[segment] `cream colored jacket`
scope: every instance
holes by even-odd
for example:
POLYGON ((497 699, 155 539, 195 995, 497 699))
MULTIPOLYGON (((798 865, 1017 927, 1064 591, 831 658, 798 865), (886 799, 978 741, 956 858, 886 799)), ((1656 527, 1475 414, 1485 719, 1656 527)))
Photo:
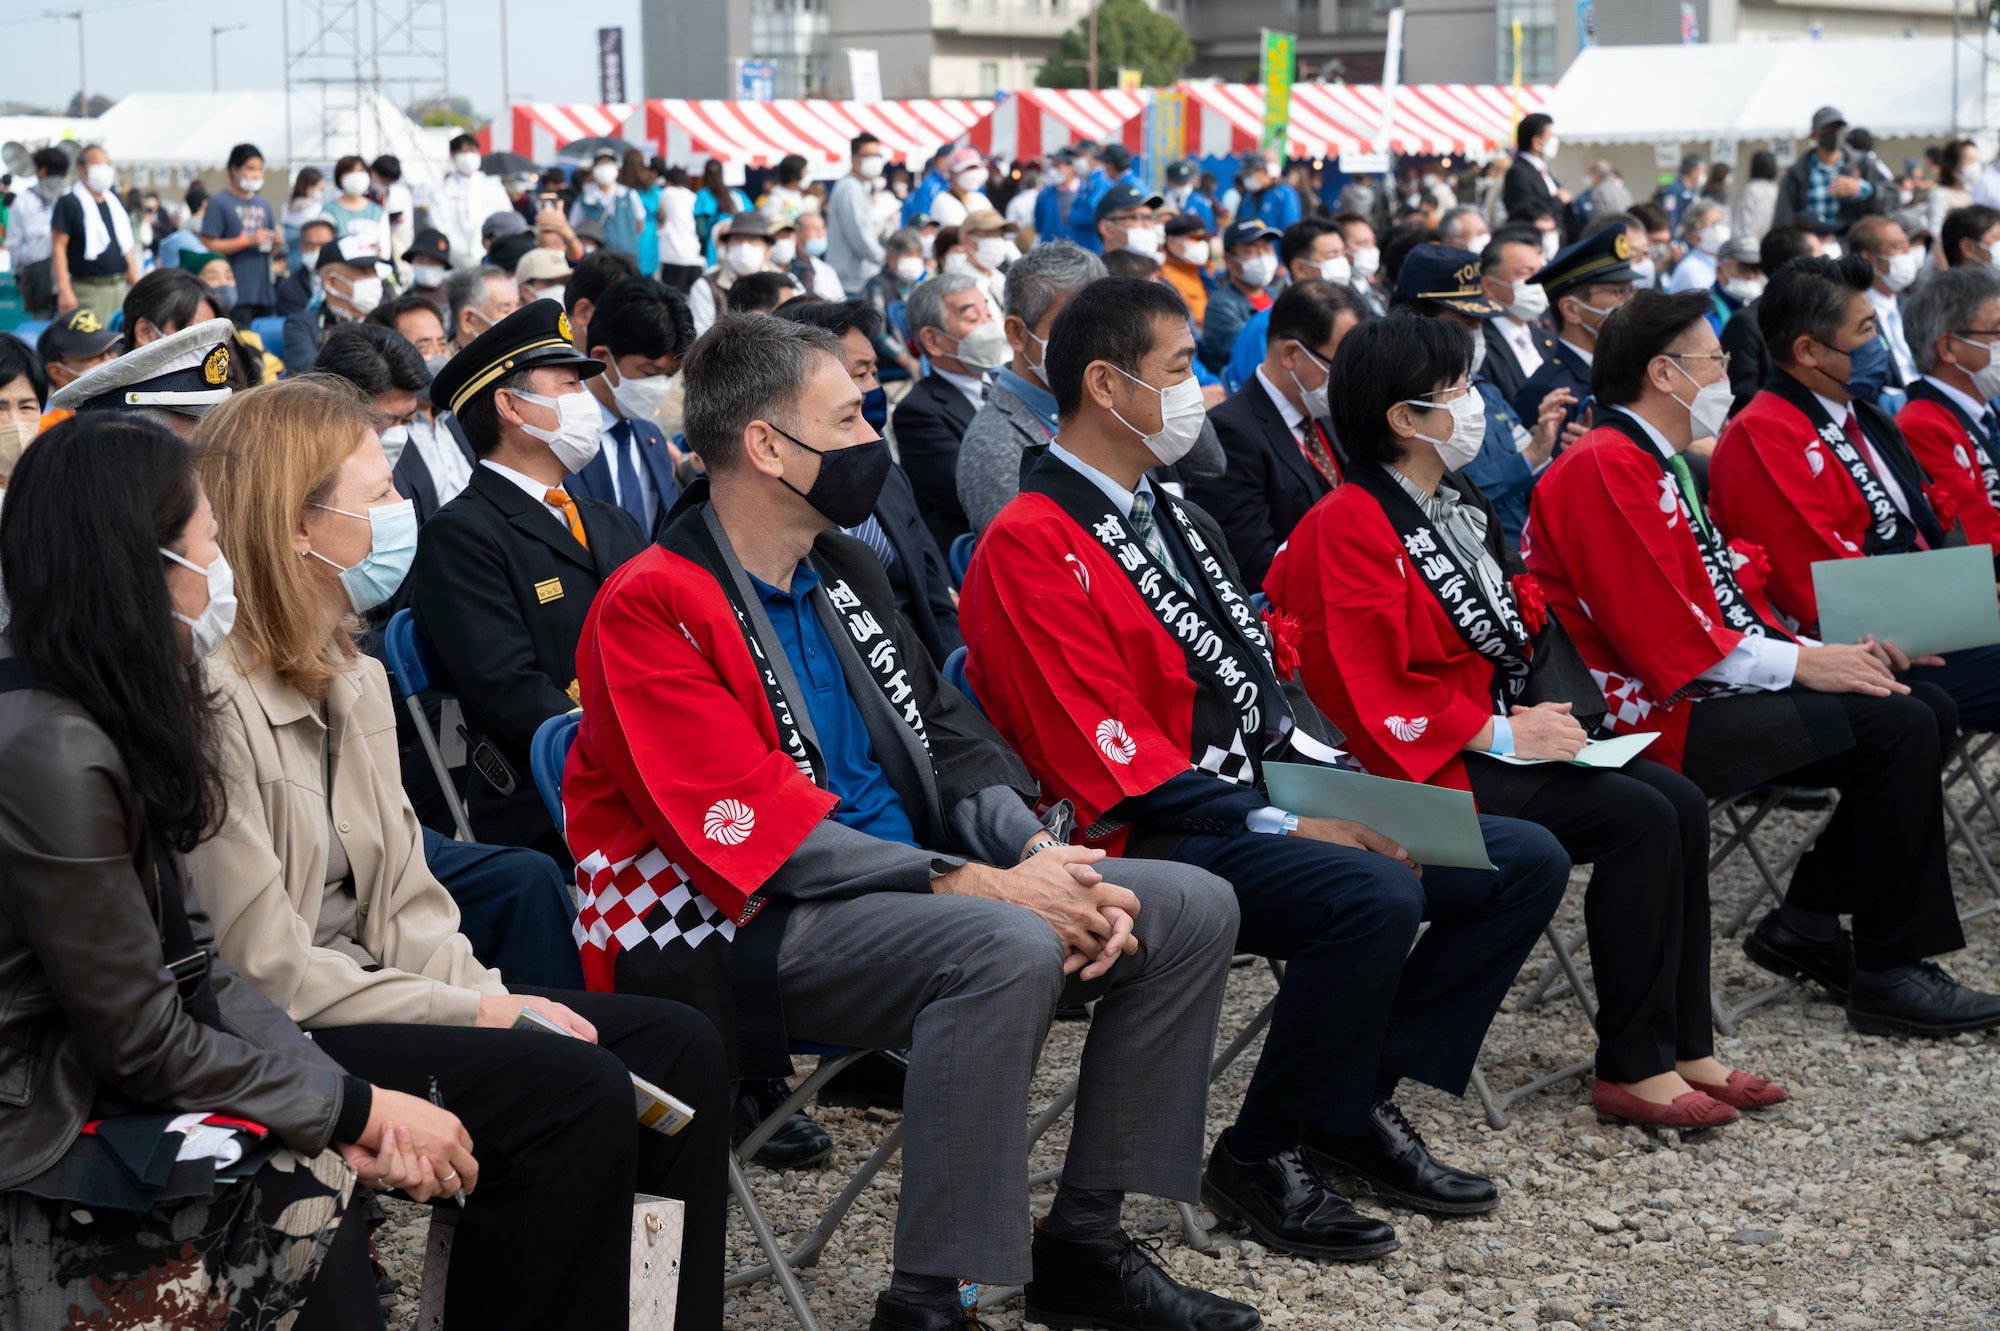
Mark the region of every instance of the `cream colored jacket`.
POLYGON ((233 637, 207 661, 208 683, 222 694, 221 751, 229 808, 222 830, 188 856, 189 873, 214 924, 220 955, 304 1028, 391 1023, 470 1026, 475 1023, 481 995, 506 993, 499 974, 480 965, 460 930, 457 905, 426 867, 419 822, 402 788, 393 707, 384 668, 366 655, 331 683, 323 723, 306 697, 254 661, 254 653, 233 637), (326 779, 330 752, 333 818, 354 875, 357 942, 382 968, 369 971, 347 953, 313 946, 324 894, 329 835, 326 779))

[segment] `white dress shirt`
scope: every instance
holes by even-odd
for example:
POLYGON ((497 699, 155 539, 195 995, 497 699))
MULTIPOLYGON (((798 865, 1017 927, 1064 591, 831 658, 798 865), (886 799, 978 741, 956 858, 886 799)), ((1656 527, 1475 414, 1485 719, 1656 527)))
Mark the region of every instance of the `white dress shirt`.
POLYGON ((934 364, 933 370, 966 397, 976 410, 983 404, 985 383, 982 376, 962 374, 946 370, 934 364))
POLYGON ((1287 427, 1300 447, 1304 448, 1303 429, 1305 418, 1301 410, 1293 405, 1289 398, 1271 381, 1260 364, 1254 375, 1279 411, 1287 427))
POLYGON ((1973 421, 1983 423, 1990 408, 1988 403, 1982 402, 1952 385, 1933 375, 1924 375, 1923 380, 1947 396, 1963 410, 1973 421))
POLYGON ((409 423, 410 442, 417 450, 430 474, 440 505, 450 502, 466 488, 471 478, 471 464, 448 428, 439 427, 434 421, 418 412, 409 423))
POLYGON ((1581 360, 1587 366, 1592 364, 1594 354, 1566 338, 1559 338, 1560 345, 1566 348, 1581 360))
POLYGON ((1681 259, 1669 277, 1666 289, 1669 294, 1678 294, 1693 291, 1706 291, 1715 285, 1717 274, 1717 259, 1701 250, 1692 250, 1681 259))
POLYGON ((546 497, 550 489, 561 490, 566 494, 566 488, 560 485, 552 487, 534 478, 486 458, 481 460, 481 465, 490 469, 514 484, 533 499, 538 507, 550 514, 566 533, 571 531, 568 516, 560 506, 549 503, 546 497))
POLYGON ((1876 315, 1878 327, 1886 340, 1900 377, 1904 385, 1914 382, 1918 376, 1906 338, 1899 302, 1895 295, 1885 294, 1872 285, 1866 293, 1869 302, 1876 315))
POLYGON ((1556 195, 1560 187, 1548 169, 1544 160, 1535 154, 1523 152, 1520 157, 1537 171, 1551 196, 1556 195))
POLYGON ((1532 375, 1542 366, 1543 358, 1535 342, 1533 331, 1529 325, 1515 319, 1511 315, 1501 314, 1495 321, 1518 365, 1524 378, 1532 375))
MULTIPOLYGON (((646 465, 637 431, 633 428, 627 431, 628 437, 623 446, 627 450, 641 490, 645 516, 643 528, 650 532, 657 521, 659 508, 659 495, 646 465)), ((605 459, 611 480, 613 501, 622 507, 625 501, 621 486, 618 451, 621 446, 612 431, 624 418, 598 400, 602 421, 600 450, 605 459)))

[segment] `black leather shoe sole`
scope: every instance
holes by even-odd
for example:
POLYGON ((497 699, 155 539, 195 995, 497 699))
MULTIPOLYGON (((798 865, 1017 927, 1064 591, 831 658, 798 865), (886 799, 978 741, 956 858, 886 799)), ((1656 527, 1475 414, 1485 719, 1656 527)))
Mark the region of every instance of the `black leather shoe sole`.
MULTIPOLYGON (((1024 1320, 1041 1324, 1059 1331, 1156 1331, 1156 1324, 1132 1321, 1109 1315, 1065 1312, 1049 1309, 1030 1301, 1024 1301, 1024 1320)), ((1244 1331, 1254 1331, 1264 1325, 1261 1318, 1244 1331)))
POLYGON ((1946 1021, 1929 1021, 1877 1012, 1858 1012, 1850 1005, 1847 1010, 1848 1023, 1852 1029, 1865 1034, 1887 1036, 1941 1037, 2000 1027, 2000 1014, 1989 1015, 1946 1021))
POLYGON ((1844 1004, 1848 996, 1846 977, 1830 977, 1821 965, 1775 949, 1759 934, 1754 931, 1744 937, 1743 948, 1746 957, 1761 968, 1785 978, 1810 980, 1825 989, 1836 1002, 1844 1004))
POLYGON ((1256 1217, 1238 1207, 1232 1199, 1204 1178, 1201 1190, 1201 1202, 1222 1221, 1247 1228, 1265 1247, 1290 1254, 1347 1262, 1368 1260, 1397 1251, 1401 1245, 1394 1238, 1371 1244, 1360 1244, 1337 1247, 1307 1243, 1280 1234, 1269 1228, 1256 1217))
POLYGON ((1452 1215, 1474 1215, 1487 1213, 1500 1207, 1500 1199, 1497 1195, 1483 1201, 1457 1202, 1406 1191, 1371 1175, 1338 1157, 1308 1146, 1306 1150, 1329 1178, 1336 1183, 1351 1182, 1360 1185, 1352 1191, 1367 1193, 1381 1199, 1394 1201, 1431 1214, 1452 1215))

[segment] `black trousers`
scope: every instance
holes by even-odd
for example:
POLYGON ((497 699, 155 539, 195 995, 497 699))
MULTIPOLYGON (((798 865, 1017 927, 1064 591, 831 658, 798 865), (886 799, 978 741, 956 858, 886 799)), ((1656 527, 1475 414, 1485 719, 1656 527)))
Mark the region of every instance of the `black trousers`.
POLYGON ((720 1038, 706 1018, 682 1004, 637 996, 520 989, 565 1003, 598 1028, 598 1046, 535 1031, 412 1025, 366 1025, 315 1030, 313 1039, 356 1077, 423 1098, 435 1076, 443 1104, 461 1119, 471 1136, 481 1172, 460 1224, 447 1287, 447 1331, 596 1331, 628 1320, 631 1207, 634 1192, 677 1198, 685 1204, 685 1231, 676 1325, 684 1331, 718 1331, 721 1325, 729 1108, 726 1061, 720 1038), (695 1107, 694 1122, 673 1138, 637 1125, 628 1068, 695 1107))
POLYGON ((1469 755, 1465 767, 1481 810, 1533 822, 1551 831, 1573 861, 1594 866, 1585 895, 1585 918, 1598 1004, 1596 1074, 1615 1083, 1631 1083, 1672 1070, 1676 1062, 1713 1054, 1710 1001, 1709 824, 1706 798, 1694 783, 1672 769, 1640 758, 1613 772, 1557 765, 1523 768, 1469 755))
POLYGON ((358 1195, 339 1225, 318 1274, 309 1289, 292 1331, 373 1331, 386 1326, 370 1261, 366 1211, 358 1195))
POLYGON ((1421 878, 1383 855, 1303 838, 1245 832, 1233 837, 1191 836, 1180 841, 1171 858, 1209 870, 1233 884, 1240 909, 1239 949, 1288 962, 1272 1024, 1245 1098, 1243 1112, 1345 1136, 1364 1135, 1377 1088, 1407 1077, 1461 1096, 1487 1029, 1531 948, 1562 899, 1570 864, 1552 835, 1528 822, 1482 815, 1480 825, 1494 870, 1426 867, 1421 878), (1432 923, 1412 950, 1421 921, 1432 923))
MULTIPOLYGON (((1952 699, 1934 685, 1917 681, 1909 694, 1883 698, 1794 690, 1802 707, 1839 707, 1854 738, 1853 746, 1783 774, 1776 780, 1789 785, 1837 788, 1841 797, 1830 825, 1800 860, 1786 894, 1786 904, 1825 915, 1851 914, 1856 968, 1880 972, 1965 947, 1947 867, 1941 775, 1945 757, 1956 737, 1958 710, 1952 699)), ((1690 726, 1689 744, 1729 742, 1726 720, 1690 726)), ((1696 702, 1696 708, 1728 709, 1731 698, 1696 702)))

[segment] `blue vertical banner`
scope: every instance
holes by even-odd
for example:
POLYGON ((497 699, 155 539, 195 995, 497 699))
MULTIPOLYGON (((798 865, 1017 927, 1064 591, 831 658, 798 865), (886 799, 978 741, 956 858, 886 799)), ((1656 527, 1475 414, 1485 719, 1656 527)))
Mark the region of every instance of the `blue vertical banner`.
POLYGON ((1595 7, 1594 0, 1578 0, 1576 7, 1577 48, 1579 52, 1598 44, 1595 19, 1595 7))

